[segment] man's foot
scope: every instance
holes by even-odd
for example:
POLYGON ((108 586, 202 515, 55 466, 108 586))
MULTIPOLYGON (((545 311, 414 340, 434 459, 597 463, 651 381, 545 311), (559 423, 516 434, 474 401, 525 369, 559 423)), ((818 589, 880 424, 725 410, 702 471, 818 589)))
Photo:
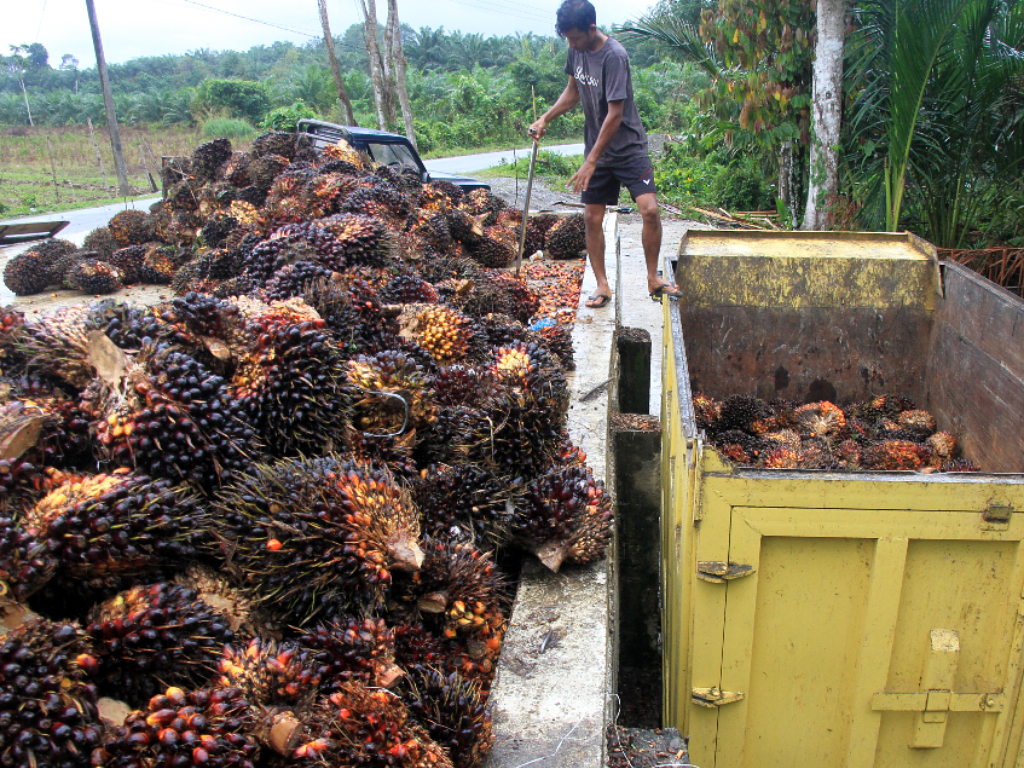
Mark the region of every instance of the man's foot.
POLYGON ((681 294, 680 289, 676 286, 669 283, 662 283, 650 292, 651 299, 656 301, 661 300, 664 296, 674 301, 678 299, 681 294))
POLYGON ((610 302, 611 296, 605 293, 595 293, 586 300, 585 305, 586 307, 595 309, 602 308, 610 302))

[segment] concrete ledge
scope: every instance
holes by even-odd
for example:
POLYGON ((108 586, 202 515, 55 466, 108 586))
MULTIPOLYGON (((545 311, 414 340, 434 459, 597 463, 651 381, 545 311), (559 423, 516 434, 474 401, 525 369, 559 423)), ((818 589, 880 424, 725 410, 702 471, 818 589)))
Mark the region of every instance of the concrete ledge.
MULTIPOLYGON (((614 713, 615 659, 613 618, 616 614, 614 541, 608 549, 608 560, 586 567, 565 567, 560 574, 552 574, 533 559, 525 565, 493 689, 495 748, 484 765, 488 768, 520 768, 524 766, 602 768, 606 763, 606 725, 614 713)), ((571 401, 567 427, 574 442, 585 450, 596 477, 608 483, 611 475, 608 434, 608 403, 616 319, 612 305, 594 311, 583 304, 596 287, 596 279, 589 267, 584 277, 573 336, 577 369, 570 379, 571 401)), ((617 292, 618 218, 612 213, 606 217, 606 266, 613 293, 617 292)))

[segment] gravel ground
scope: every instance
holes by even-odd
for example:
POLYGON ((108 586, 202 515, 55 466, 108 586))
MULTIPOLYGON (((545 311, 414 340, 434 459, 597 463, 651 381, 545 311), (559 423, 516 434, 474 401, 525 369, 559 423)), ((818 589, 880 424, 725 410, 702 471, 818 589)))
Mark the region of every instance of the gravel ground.
MULTIPOLYGON (((565 190, 559 191, 553 191, 542 180, 535 178, 531 198, 531 209, 537 211, 543 210, 564 211, 580 210, 571 206, 557 205, 558 202, 565 203, 579 204, 579 196, 565 190)), ((491 187, 492 193, 504 199, 511 207, 521 209, 525 203, 526 179, 502 178, 494 178, 485 180, 491 187)))
POLYGON ((684 768, 690 765, 686 744, 675 729, 640 729, 609 725, 607 737, 608 749, 608 768, 684 768))

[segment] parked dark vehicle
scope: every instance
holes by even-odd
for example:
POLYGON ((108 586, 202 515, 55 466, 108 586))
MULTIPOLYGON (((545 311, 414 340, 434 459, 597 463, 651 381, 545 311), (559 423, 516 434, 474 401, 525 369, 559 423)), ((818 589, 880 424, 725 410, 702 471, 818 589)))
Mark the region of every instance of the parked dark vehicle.
POLYGON ((391 167, 399 171, 408 168, 418 171, 426 184, 432 181, 448 181, 457 185, 467 192, 478 189, 490 190, 490 185, 468 177, 436 172, 429 172, 411 142, 404 136, 368 128, 344 126, 317 120, 303 119, 298 122, 297 128, 298 132, 309 136, 317 147, 325 147, 343 139, 355 149, 367 153, 374 161, 391 167))

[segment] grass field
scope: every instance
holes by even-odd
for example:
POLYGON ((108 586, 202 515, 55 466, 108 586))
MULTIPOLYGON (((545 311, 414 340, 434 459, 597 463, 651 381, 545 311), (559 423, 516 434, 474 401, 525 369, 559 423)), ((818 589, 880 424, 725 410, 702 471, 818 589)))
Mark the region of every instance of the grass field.
MULTIPOLYGON (((0 127, 0 220, 27 215, 95 206, 119 201, 110 140, 105 127, 95 126, 95 137, 106 176, 106 187, 87 126, 76 126, 56 128, 0 127), (52 148, 53 168, 47 145, 47 138, 52 148), (54 169, 56 173, 57 190, 54 185, 54 169)), ((146 167, 159 188, 159 157, 166 155, 188 155, 203 139, 196 130, 173 126, 122 126, 119 130, 130 186, 134 195, 152 195, 152 190, 146 167)), ((248 143, 237 143, 236 149, 248 149, 248 143)))

